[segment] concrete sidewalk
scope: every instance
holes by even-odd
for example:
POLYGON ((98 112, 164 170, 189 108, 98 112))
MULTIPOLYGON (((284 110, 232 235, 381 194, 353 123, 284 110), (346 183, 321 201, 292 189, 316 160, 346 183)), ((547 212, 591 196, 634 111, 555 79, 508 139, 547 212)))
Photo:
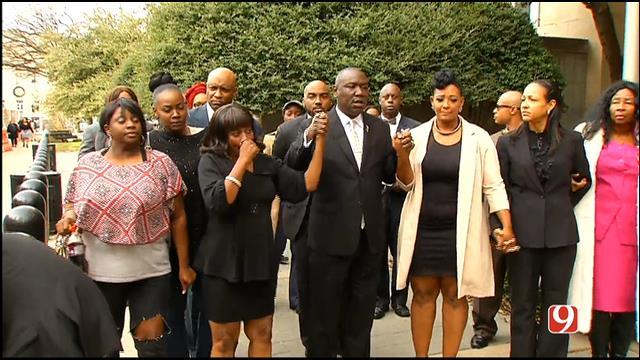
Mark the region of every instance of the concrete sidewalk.
MULTIPOLYGON (((272 353, 273 357, 304 357, 304 349, 300 341, 297 314, 288 307, 288 282, 290 265, 280 265, 278 284, 276 298, 276 306, 273 324, 272 353)), ((411 335, 410 318, 401 318, 391 311, 381 319, 374 321, 371 339, 371 357, 415 357, 411 335)), ((510 346, 509 327, 508 318, 501 314, 497 315, 498 329, 495 339, 484 349, 470 349, 470 341, 473 334, 471 313, 470 311, 458 357, 509 357, 510 346)), ((429 355, 433 357, 442 357, 442 335, 441 302, 439 301, 437 314, 434 326, 429 355)), ((568 357, 591 357, 590 347, 587 337, 582 334, 575 334, 571 336, 568 357)), ((126 335, 122 338, 125 350, 121 355, 129 357, 137 357, 130 335, 126 335)), ((248 340, 242 331, 236 353, 236 357, 247 357, 248 340)), ((627 357, 638 357, 638 343, 633 343, 627 357)), ((412 295, 410 290, 408 306, 412 295)))

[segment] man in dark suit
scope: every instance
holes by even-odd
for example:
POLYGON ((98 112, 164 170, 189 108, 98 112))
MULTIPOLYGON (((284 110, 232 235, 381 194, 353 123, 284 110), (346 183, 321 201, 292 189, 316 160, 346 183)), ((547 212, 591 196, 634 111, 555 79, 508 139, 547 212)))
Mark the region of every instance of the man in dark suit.
MULTIPOLYGON (((208 75, 206 87, 207 104, 195 108, 189 111, 188 125, 192 127, 204 128, 208 126, 213 114, 219 107, 232 103, 237 94, 237 76, 233 71, 227 68, 221 67, 213 70, 208 75)), ((264 131, 259 122, 254 121, 255 137, 261 141, 264 136, 264 131)))
MULTIPOLYGON (((473 308, 472 313, 474 334, 470 343, 472 348, 485 348, 493 338, 497 332, 498 327, 495 317, 501 306, 506 270, 506 253, 492 246, 492 258, 495 283, 495 291, 494 296, 490 297, 473 299, 473 308)), ((520 111, 522 93, 518 91, 507 91, 500 96, 493 111, 494 119, 496 124, 505 126, 505 128, 491 135, 494 144, 497 144, 499 137, 519 128, 522 123, 522 117, 520 111)), ((491 225, 491 229, 500 228, 502 226, 495 214, 491 214, 490 219, 491 225)))
MULTIPOLYGON (((290 239, 292 256, 289 283, 289 306, 298 312, 299 320, 300 335, 303 345, 308 346, 308 318, 307 314, 308 290, 308 258, 307 235, 309 197, 302 201, 297 203, 282 202, 280 217, 285 237, 290 239)), ((310 121, 316 114, 329 112, 333 104, 330 93, 329 87, 324 81, 316 80, 311 82, 305 87, 303 103, 307 113, 281 125, 274 144, 273 155, 283 160, 288 150, 299 134, 303 132, 310 121)))
MULTIPOLYGON (((403 203, 407 193, 392 184, 384 184, 383 199, 385 218, 385 232, 389 249, 393 258, 392 278, 390 287, 388 263, 388 257, 383 255, 380 278, 377 291, 376 306, 374 312, 374 319, 381 319, 388 310, 391 302, 391 307, 398 316, 409 317, 410 312, 406 305, 408 293, 408 287, 402 290, 396 290, 397 260, 396 262, 398 230, 403 203)), ((400 88, 397 84, 388 83, 380 91, 379 100, 382 112, 381 119, 389 124, 391 137, 404 130, 413 128, 419 125, 418 121, 403 115, 399 111, 402 104, 403 96, 400 88)))
POLYGON ((322 172, 318 189, 314 192, 310 207, 308 231, 309 261, 309 330, 308 355, 315 357, 335 356, 360 357, 370 356, 370 337, 381 258, 386 251, 382 205, 382 182, 394 183, 396 174, 403 183, 410 183, 414 180, 407 155, 414 144, 410 135, 401 134, 391 141, 388 124, 363 112, 369 95, 369 81, 364 72, 356 68, 346 68, 337 75, 335 83, 336 106, 327 114, 316 115, 310 125, 287 152, 287 161, 293 168, 302 169, 307 167, 313 151, 314 132, 326 132, 328 127, 322 172))

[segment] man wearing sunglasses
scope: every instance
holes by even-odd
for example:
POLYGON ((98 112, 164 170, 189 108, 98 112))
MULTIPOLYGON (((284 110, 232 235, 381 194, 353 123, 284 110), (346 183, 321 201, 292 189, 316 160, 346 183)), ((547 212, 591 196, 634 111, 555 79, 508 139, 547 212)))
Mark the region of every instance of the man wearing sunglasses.
MULTIPOLYGON (((493 297, 481 298, 474 298, 472 311, 474 335, 471 340, 471 348, 485 348, 497 333, 497 324, 494 318, 501 306, 504 282, 506 270, 506 260, 505 253, 492 246, 492 256, 495 285, 495 294, 493 297)), ((493 111, 494 119, 495 123, 501 125, 506 127, 490 136, 496 145, 499 137, 517 129, 522 123, 522 119, 520 111, 521 98, 522 94, 517 91, 507 91, 500 96, 493 111)), ((492 214, 490 217, 491 229, 502 227, 496 216, 492 214)))

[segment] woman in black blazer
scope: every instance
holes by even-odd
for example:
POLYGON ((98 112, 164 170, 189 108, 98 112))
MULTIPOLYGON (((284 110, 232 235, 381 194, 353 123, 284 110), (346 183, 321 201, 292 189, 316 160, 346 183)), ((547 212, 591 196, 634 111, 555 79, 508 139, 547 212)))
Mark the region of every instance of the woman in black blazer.
POLYGON ((575 131, 565 129, 559 124, 563 103, 560 91, 549 80, 535 80, 526 87, 523 93, 521 111, 525 124, 513 133, 500 138, 497 145, 501 171, 510 199, 513 229, 521 250, 509 255, 507 260, 509 273, 512 306, 511 321, 511 356, 567 357, 569 335, 550 333, 548 329, 548 307, 554 304, 566 304, 569 284, 575 259, 578 233, 573 207, 588 189, 591 183, 589 168, 581 136, 575 131), (541 320, 539 327, 535 319, 539 288, 540 283, 542 297, 541 320), (587 185, 572 193, 571 179, 587 185))

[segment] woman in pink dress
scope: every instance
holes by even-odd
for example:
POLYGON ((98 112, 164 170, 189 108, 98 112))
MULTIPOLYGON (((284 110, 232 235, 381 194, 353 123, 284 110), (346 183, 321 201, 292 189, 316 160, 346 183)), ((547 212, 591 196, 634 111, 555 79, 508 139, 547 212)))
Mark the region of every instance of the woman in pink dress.
POLYGON ((636 332, 635 326, 637 309, 638 273, 638 116, 638 85, 627 81, 619 81, 606 90, 594 108, 585 124, 580 124, 576 130, 582 131, 585 141, 585 148, 594 185, 575 208, 580 234, 569 303, 578 307, 578 331, 588 333, 594 357, 625 357, 636 332))

